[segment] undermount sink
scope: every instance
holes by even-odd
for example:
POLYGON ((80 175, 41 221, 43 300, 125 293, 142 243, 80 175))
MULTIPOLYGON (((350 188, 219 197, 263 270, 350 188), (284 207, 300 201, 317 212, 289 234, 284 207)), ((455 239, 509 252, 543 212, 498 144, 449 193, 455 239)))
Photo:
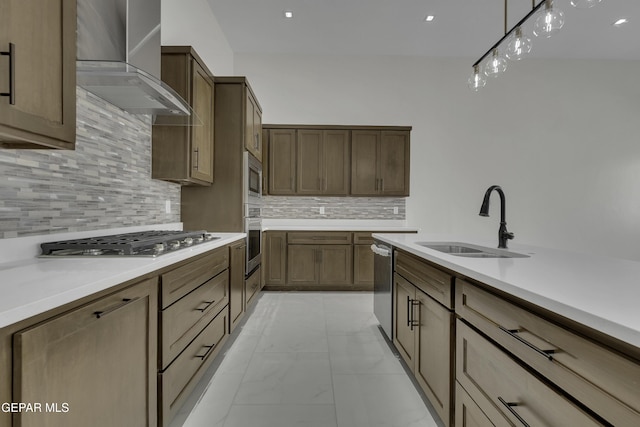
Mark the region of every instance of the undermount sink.
POLYGON ((530 257, 529 255, 512 252, 504 250, 485 247, 466 243, 456 242, 417 242, 418 245, 444 253, 456 256, 474 258, 525 258, 530 257))

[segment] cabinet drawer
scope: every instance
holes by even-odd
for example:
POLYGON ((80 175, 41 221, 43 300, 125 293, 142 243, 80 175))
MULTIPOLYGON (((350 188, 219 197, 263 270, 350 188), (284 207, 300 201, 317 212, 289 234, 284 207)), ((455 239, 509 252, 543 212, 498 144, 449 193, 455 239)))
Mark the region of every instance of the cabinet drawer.
POLYGON ((217 354, 227 336, 228 310, 222 310, 175 360, 165 371, 159 374, 159 387, 161 407, 160 412, 163 426, 167 426, 184 401, 197 383, 202 374, 217 354))
POLYGON ((194 290, 161 312, 161 326, 162 334, 161 338, 162 358, 162 368, 166 367, 184 348, 213 318, 220 309, 228 303, 228 294, 229 280, 228 271, 224 271, 194 290))
POLYGON ((395 251, 395 271, 411 282, 415 286, 445 306, 451 309, 453 308, 453 299, 454 295, 452 289, 453 277, 448 274, 429 265, 420 259, 404 252, 395 251))
POLYGON ((341 232, 337 231, 335 232, 288 232, 287 240, 289 244, 352 244, 352 232, 341 232))
POLYGON ((455 381, 455 427, 492 427, 494 425, 459 383, 455 381))
POLYGON ((245 284, 246 306, 249 306, 252 302, 254 297, 260 289, 261 275, 261 267, 258 267, 250 277, 246 279, 245 284))
POLYGON ((354 232, 353 235, 354 244, 357 244, 370 245, 374 243, 374 240, 372 236, 372 232, 354 232))
POLYGON ((501 350, 461 321, 457 321, 457 331, 456 378, 491 421, 497 426, 523 425, 540 426, 598 426, 602 425, 566 398, 540 381, 501 350))
POLYGON ((640 368, 639 364, 594 342, 577 335, 505 300, 464 281, 459 281, 456 300, 457 311, 464 318, 509 351, 605 419, 615 425, 640 425, 640 368))
POLYGON ((229 260, 227 247, 223 247, 215 250, 191 262, 166 273, 161 276, 161 309, 165 308, 210 279, 228 267, 229 260))

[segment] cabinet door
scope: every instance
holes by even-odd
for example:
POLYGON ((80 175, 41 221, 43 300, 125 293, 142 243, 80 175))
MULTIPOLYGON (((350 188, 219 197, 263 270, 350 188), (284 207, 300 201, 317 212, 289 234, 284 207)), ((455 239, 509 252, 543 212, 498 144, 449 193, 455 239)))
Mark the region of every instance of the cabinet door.
POLYGON ((269 175, 269 195, 290 195, 295 194, 296 158, 296 133, 295 129, 275 129, 270 131, 269 140, 269 159, 270 163, 268 171, 269 175))
POLYGON ((415 287, 403 278, 397 274, 394 274, 394 335, 393 341, 397 349, 411 370, 414 370, 415 339, 413 322, 413 302, 415 298, 415 287))
POLYGON ((20 427, 45 426, 53 427, 81 426, 106 427, 132 425, 139 426, 156 426, 157 313, 156 279, 152 279, 103 298, 53 319, 14 334, 14 402, 42 402, 42 412, 21 413, 16 414, 20 427), (44 403, 55 404, 62 413, 46 413, 44 403), (68 404, 66 413, 64 404, 68 404))
POLYGON ((262 154, 263 152, 263 146, 264 146, 262 138, 262 114, 259 107, 256 102, 254 106, 254 117, 253 121, 255 140, 256 141, 255 154, 254 154, 257 159, 262 162, 263 158, 262 154))
POLYGON ((349 131, 337 130, 327 130, 323 132, 323 151, 322 160, 323 160, 321 177, 322 181, 322 193, 326 195, 340 196, 349 194, 350 182, 350 135, 349 131))
POLYGON ((158 117, 152 129, 152 178, 188 185, 203 185, 207 186, 214 181, 214 84, 209 70, 198 60, 197 53, 189 46, 162 46, 161 67, 162 80, 187 101, 194 112, 192 119, 196 123, 192 126, 175 126, 158 117))
POLYGON ((10 56, 0 56, 0 92, 13 92, 15 102, 10 104, 10 97, 0 96, 0 146, 10 148, 56 148, 71 149, 75 148, 76 122, 76 2, 67 0, 3 0, 0 4, 0 51, 10 52, 9 43, 13 44, 14 86, 10 87, 10 56))
POLYGON ((351 195, 377 195, 379 186, 378 173, 378 154, 380 135, 380 131, 366 131, 352 130, 351 169, 351 195))
POLYGON ((415 318, 417 322, 416 343, 417 354, 415 360, 415 377, 445 425, 450 425, 451 415, 451 400, 453 376, 451 361, 453 345, 452 340, 453 313, 419 290, 416 290, 416 299, 419 303, 415 308, 415 318))
POLYGON ((229 274, 230 282, 229 305, 229 327, 231 333, 242 317, 245 311, 244 278, 246 251, 246 242, 241 241, 229 246, 230 255, 229 274))
POLYGON ((352 281, 353 262, 351 245, 317 245, 319 270, 318 275, 318 284, 323 285, 351 285, 352 281))
POLYGON ((455 427, 494 427, 494 425, 487 417, 461 386, 456 382, 455 387, 456 391, 455 398, 455 427))
POLYGON ((193 75, 192 73, 192 107, 194 111, 202 121, 202 125, 191 127, 192 136, 191 153, 191 177, 210 183, 213 183, 214 171, 214 138, 213 134, 214 106, 214 85, 212 79, 200 64, 192 58, 193 75))
POLYGON ((286 280, 287 240, 287 232, 278 232, 270 231, 266 233, 265 244, 265 261, 264 265, 266 269, 265 276, 266 285, 286 285, 286 280))
POLYGON ((374 272, 374 255, 369 245, 354 245, 354 285, 359 286, 365 286, 371 290, 373 290, 374 272))
POLYGON ((262 161, 261 142, 261 113, 257 104, 257 103, 247 88, 246 93, 245 110, 245 148, 260 161, 262 161))
POLYGON ((378 186, 379 192, 383 195, 409 196, 409 132, 382 131, 380 143, 379 171, 378 176, 380 180, 378 186))
POLYGON ((297 194, 302 195, 318 195, 322 193, 323 186, 322 163, 323 147, 322 130, 297 130, 297 194))
POLYGON ((288 244, 287 249, 288 279, 288 284, 293 285, 313 285, 318 283, 318 246, 314 245, 294 245, 288 244))

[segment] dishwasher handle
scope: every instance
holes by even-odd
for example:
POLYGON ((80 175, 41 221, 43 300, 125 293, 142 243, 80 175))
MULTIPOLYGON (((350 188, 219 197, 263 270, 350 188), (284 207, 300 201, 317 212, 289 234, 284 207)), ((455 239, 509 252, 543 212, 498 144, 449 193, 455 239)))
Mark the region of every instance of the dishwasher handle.
POLYGON ((383 247, 380 247, 373 243, 370 247, 373 253, 384 257, 390 257, 391 255, 391 250, 387 248, 383 247))

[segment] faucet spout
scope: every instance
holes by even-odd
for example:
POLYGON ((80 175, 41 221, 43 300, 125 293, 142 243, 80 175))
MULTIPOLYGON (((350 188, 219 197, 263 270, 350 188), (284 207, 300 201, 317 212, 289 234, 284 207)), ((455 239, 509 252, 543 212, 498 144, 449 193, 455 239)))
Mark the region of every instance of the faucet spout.
POLYGON ((501 205, 501 217, 499 230, 498 234, 499 240, 498 248, 507 248, 507 240, 514 239, 514 233, 508 232, 506 225, 506 209, 505 194, 499 185, 490 186, 485 193, 479 214, 481 216, 489 217, 490 196, 494 190, 499 193, 501 205))

